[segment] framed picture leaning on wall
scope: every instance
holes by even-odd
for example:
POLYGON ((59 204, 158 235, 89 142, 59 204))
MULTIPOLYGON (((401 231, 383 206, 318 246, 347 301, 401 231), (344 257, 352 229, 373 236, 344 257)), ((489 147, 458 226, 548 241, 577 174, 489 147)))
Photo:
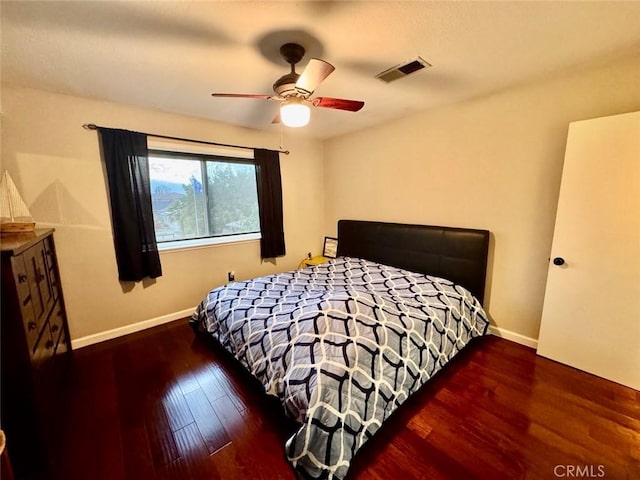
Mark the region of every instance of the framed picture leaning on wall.
POLYGON ((337 238, 329 237, 325 237, 324 239, 323 256, 329 258, 336 258, 337 254, 337 250, 338 240, 337 238))

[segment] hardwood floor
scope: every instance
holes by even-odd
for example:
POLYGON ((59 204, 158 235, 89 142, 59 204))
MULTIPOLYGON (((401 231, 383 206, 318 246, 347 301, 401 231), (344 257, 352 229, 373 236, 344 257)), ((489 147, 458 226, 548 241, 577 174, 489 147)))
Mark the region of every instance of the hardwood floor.
MULTIPOLYGON (((533 350, 490 335, 469 347, 403 406, 354 459, 349 480, 426 479, 539 479, 572 478, 640 479, 640 393, 536 356, 533 350)), ((208 342, 198 339, 183 320, 115 340, 75 351, 75 370, 61 419, 65 424, 54 444, 56 479, 226 479, 296 479, 284 455, 284 443, 297 427, 286 418, 278 402, 266 396, 242 368, 208 342)))

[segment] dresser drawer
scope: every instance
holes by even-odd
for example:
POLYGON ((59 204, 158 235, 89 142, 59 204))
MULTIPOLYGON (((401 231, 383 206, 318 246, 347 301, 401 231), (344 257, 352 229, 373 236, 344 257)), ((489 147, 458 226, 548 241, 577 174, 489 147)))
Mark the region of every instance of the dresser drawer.
POLYGON ((50 269, 49 275, 51 292, 52 296, 52 301, 58 300, 60 288, 59 287, 59 279, 55 270, 55 269, 51 270, 50 269))
POLYGON ((18 297, 21 304, 28 300, 30 301, 30 291, 29 280, 23 256, 16 256, 11 258, 12 269, 14 276, 16 289, 18 293, 18 297))
POLYGON ((64 312, 61 304, 58 301, 54 306, 51 314, 49 320, 49 329, 54 343, 57 343, 60 336, 64 329, 64 312))
POLYGON ((55 345, 50 333, 48 324, 45 324, 42 334, 33 351, 31 363, 34 368, 41 368, 46 365, 48 360, 53 356, 55 345))
POLYGON ((53 245, 51 238, 46 238, 43 243, 44 247, 45 259, 46 266, 49 283, 53 300, 57 300, 59 293, 59 279, 57 273, 55 257, 55 253, 53 245))
POLYGON ((53 247, 53 243, 51 238, 46 238, 43 242, 46 262, 48 269, 53 269, 55 265, 55 257, 53 247))
POLYGON ((24 260, 26 271, 27 281, 31 295, 31 302, 35 316, 39 318, 47 312, 47 301, 50 296, 42 283, 42 274, 39 266, 40 262, 39 260, 41 245, 37 244, 24 252, 21 256, 24 260))
POLYGON ((20 311, 26 339, 30 352, 34 348, 40 332, 41 323, 43 319, 36 316, 33 307, 32 297, 29 279, 23 256, 16 256, 11 259, 12 268, 18 300, 18 306, 20 311))
POLYGON ((33 352, 41 330, 41 319, 36 318, 30 303, 27 304, 27 305, 21 308, 23 324, 26 338, 29 350, 33 352))
POLYGON ((56 346, 55 353, 56 355, 64 353, 70 351, 70 343, 65 331, 63 330, 62 330, 58 339, 57 345, 56 346))
POLYGON ((49 312, 53 302, 54 298, 52 294, 45 250, 45 242, 41 242, 41 243, 33 247, 29 250, 35 250, 35 257, 37 266, 36 273, 36 280, 38 283, 38 287, 40 291, 45 313, 49 312))

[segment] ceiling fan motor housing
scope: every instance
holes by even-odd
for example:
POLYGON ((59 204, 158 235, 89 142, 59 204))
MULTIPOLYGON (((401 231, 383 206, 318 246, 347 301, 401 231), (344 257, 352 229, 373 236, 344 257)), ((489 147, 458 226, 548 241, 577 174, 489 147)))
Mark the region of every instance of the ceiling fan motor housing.
POLYGON ((273 89, 275 93, 283 97, 291 96, 291 95, 299 93, 298 92, 295 87, 298 79, 300 75, 294 72, 291 72, 279 78, 273 85, 273 89))
POLYGON ((295 64, 299 63, 305 54, 305 49, 301 45, 294 43, 285 43, 280 48, 280 52, 285 61, 291 65, 291 72, 279 78, 273 85, 273 89, 276 94, 280 96, 285 97, 296 95, 300 93, 295 87, 300 75, 295 72, 295 64))

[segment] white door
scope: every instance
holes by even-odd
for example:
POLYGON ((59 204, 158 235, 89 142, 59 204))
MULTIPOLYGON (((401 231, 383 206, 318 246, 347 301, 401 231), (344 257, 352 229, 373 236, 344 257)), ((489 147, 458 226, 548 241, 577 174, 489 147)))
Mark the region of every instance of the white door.
POLYGON ((640 112, 571 123, 569 130, 538 346, 538 354, 636 389, 640 390, 640 112))

